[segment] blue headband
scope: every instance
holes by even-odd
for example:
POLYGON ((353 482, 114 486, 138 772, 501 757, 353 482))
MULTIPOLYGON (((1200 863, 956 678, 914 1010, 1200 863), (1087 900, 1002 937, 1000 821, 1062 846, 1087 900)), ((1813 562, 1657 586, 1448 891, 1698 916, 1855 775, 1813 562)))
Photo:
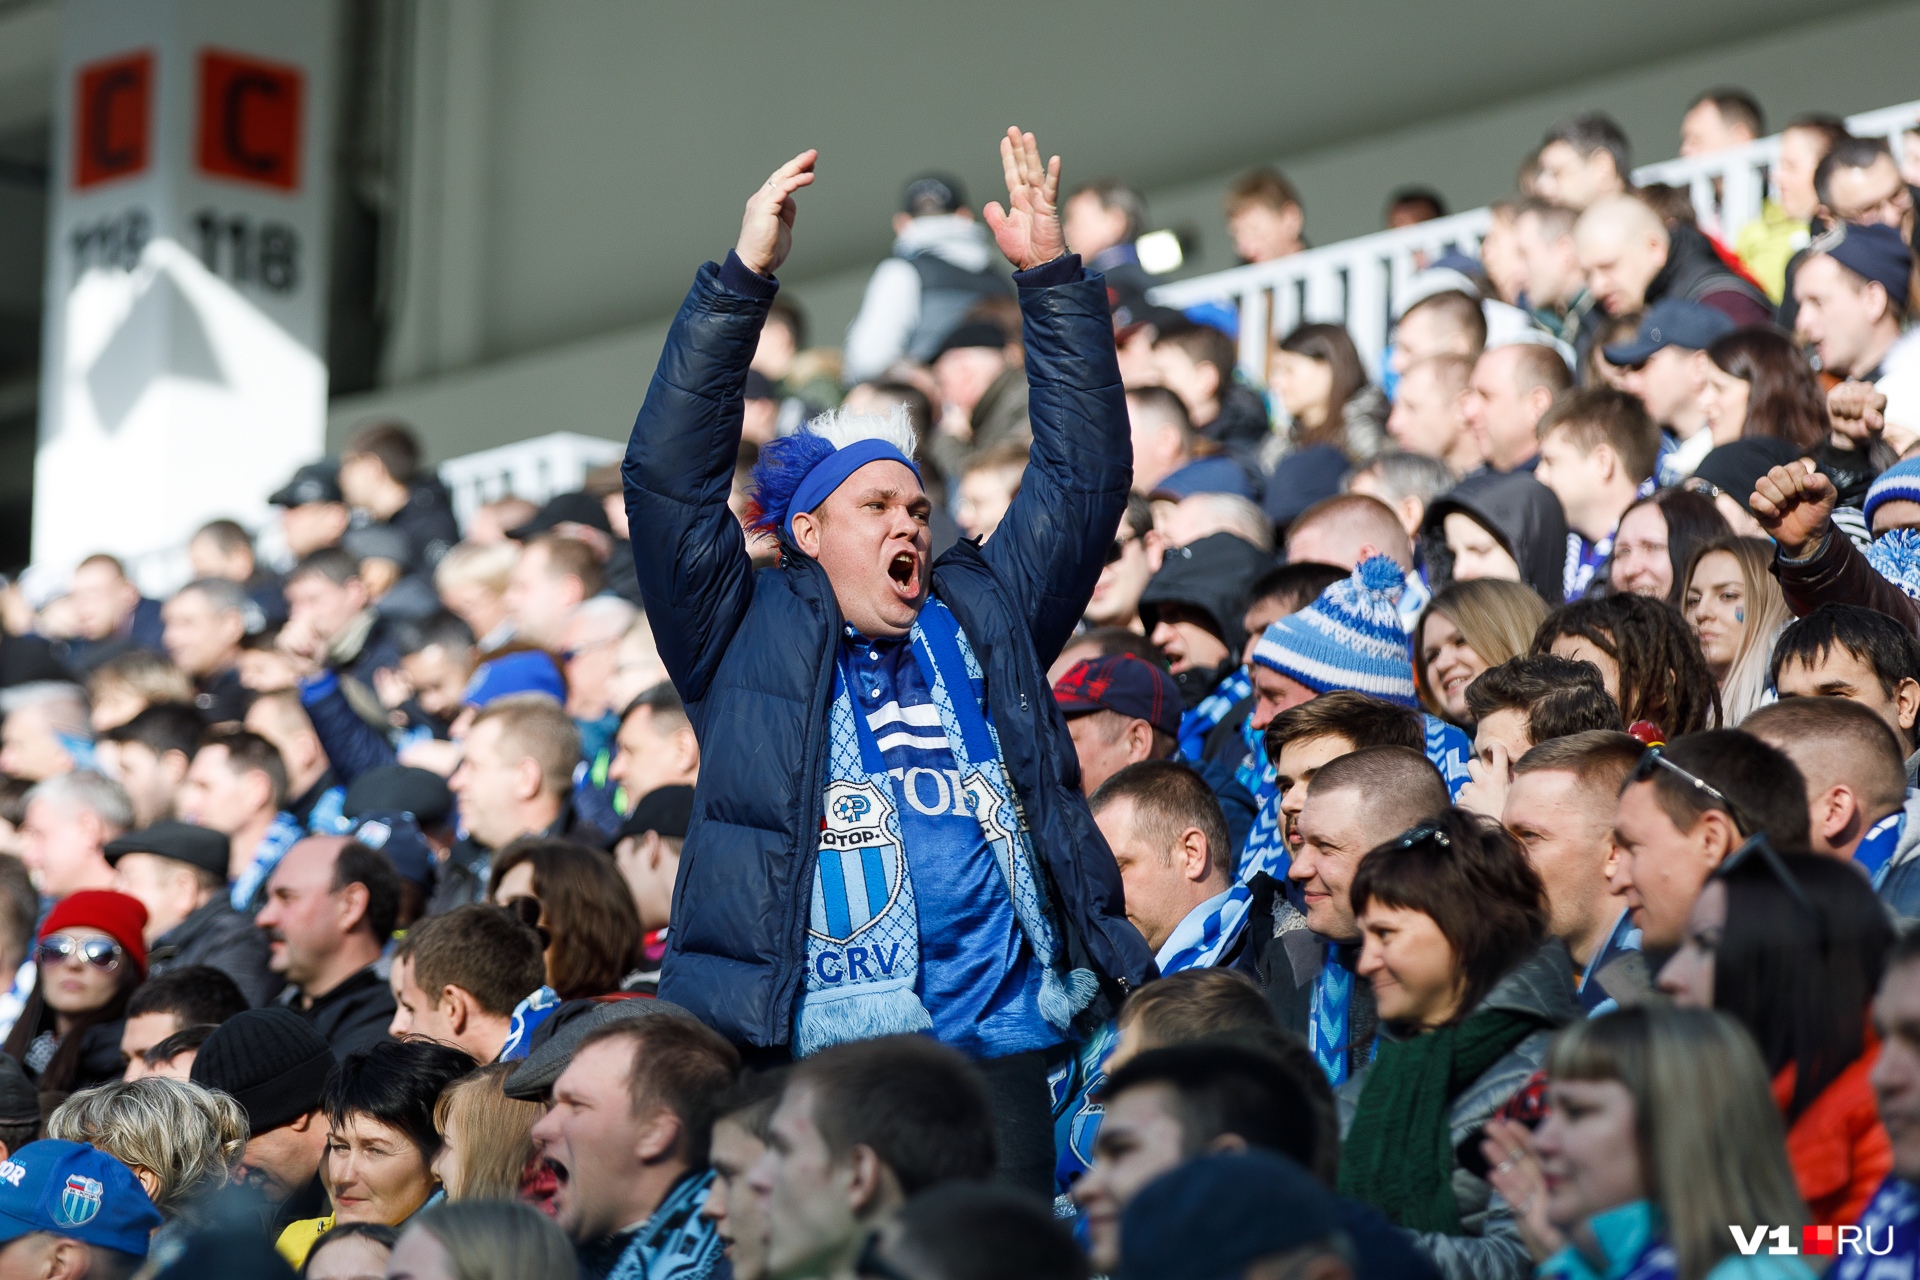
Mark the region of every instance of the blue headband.
POLYGON ((795 513, 812 511, 861 467, 875 461, 894 461, 906 466, 919 481, 921 475, 915 463, 892 444, 882 439, 871 438, 856 441, 829 454, 802 478, 788 502, 782 523, 789 535, 793 535, 792 520, 795 513))

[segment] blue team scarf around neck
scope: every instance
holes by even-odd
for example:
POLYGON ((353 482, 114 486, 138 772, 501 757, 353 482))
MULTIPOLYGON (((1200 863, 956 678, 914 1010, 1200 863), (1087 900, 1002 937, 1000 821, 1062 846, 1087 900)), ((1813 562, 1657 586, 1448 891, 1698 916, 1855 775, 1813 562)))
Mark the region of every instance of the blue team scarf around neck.
MULTIPOLYGON (((844 681, 836 671, 830 716, 827 776, 807 938, 807 980, 794 1040, 800 1057, 841 1042, 931 1030, 933 1020, 917 995, 921 926, 901 835, 899 781, 892 777, 867 719, 856 711, 844 681)), ((1063 1033, 1098 990, 1091 970, 1065 970, 1063 951, 1016 795, 1008 779, 996 732, 986 711, 984 675, 957 621, 941 601, 930 598, 910 631, 909 646, 931 693, 966 796, 1008 888, 1016 917, 1042 971, 1039 1010, 1049 1024, 1063 1033)))
POLYGON ((1348 1050, 1351 1038, 1351 1001, 1355 974, 1339 963, 1337 957, 1338 944, 1329 942, 1326 946, 1324 961, 1311 995, 1308 1036, 1309 1046, 1330 1083, 1337 1088, 1348 1078, 1350 1068, 1348 1050))
POLYGON ((608 1274, 606 1280, 704 1280, 714 1272, 725 1250, 713 1220, 700 1213, 715 1175, 711 1170, 685 1175, 633 1236, 608 1274))
POLYGON ((1186 969, 1213 967, 1237 944, 1245 929, 1252 901, 1252 881, 1263 872, 1284 886, 1289 862, 1280 820, 1277 776, 1264 751, 1264 732, 1252 729, 1250 717, 1241 723, 1241 735, 1249 750, 1235 777, 1255 797, 1257 814, 1244 847, 1236 879, 1224 898, 1203 918, 1190 924, 1184 921, 1176 936, 1182 944, 1162 967, 1162 975, 1186 969))

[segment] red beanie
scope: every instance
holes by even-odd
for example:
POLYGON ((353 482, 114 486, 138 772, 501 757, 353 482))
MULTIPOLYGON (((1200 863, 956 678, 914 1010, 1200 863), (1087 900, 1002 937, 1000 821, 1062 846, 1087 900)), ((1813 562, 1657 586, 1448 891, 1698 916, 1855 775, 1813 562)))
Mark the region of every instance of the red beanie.
POLYGON ((75 892, 55 904, 40 927, 38 938, 43 940, 51 934, 70 927, 93 928, 106 933, 119 943, 132 960, 140 976, 145 977, 147 965, 147 951, 142 931, 149 915, 140 900, 119 892, 103 890, 84 890, 75 892))

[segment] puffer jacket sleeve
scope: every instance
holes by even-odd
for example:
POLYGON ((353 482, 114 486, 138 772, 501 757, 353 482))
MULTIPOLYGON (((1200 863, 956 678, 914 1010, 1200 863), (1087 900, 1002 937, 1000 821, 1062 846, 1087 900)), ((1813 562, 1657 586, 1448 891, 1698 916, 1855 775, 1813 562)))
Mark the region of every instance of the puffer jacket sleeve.
POLYGON ((1805 560, 1787 560, 1776 551, 1770 566, 1795 617, 1803 617, 1825 603, 1857 604, 1885 614, 1920 635, 1920 605, 1880 574, 1839 528, 1829 523, 1822 546, 1805 560))
POLYGON ((1081 268, 1077 256, 1069 255, 1015 276, 1022 313, 1033 445, 1020 491, 982 553, 996 575, 1026 608, 1034 644, 1042 665, 1052 663, 1085 610, 1124 512, 1132 476, 1131 438, 1103 277, 1081 268))
POLYGON ((777 282, 753 274, 730 253, 725 267, 704 263, 670 330, 631 436, 622 471, 637 578, 660 654, 677 690, 690 708, 701 701, 752 597, 752 572, 739 523, 727 505, 741 437, 745 377, 777 282))

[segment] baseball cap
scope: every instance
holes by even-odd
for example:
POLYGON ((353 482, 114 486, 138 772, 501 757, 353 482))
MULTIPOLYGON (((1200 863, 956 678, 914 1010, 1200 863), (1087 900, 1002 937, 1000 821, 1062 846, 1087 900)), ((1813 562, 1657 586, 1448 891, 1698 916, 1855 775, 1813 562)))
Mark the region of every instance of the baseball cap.
POLYGON ((293 507, 314 503, 338 503, 344 500, 338 481, 338 464, 329 460, 323 460, 300 467, 288 483, 269 497, 269 502, 276 506, 293 507))
POLYGON ((913 216, 951 215, 966 205, 965 194, 958 180, 948 175, 934 173, 917 177, 906 186, 902 200, 902 211, 913 216))
POLYGON ((694 787, 686 785, 673 785, 654 789, 641 797, 632 812, 624 821, 619 834, 623 837, 642 835, 650 831, 671 838, 685 838, 689 826, 693 807, 694 787))
POLYGON ((1188 1162, 1153 1180, 1130 1203, 1122 1219, 1122 1256, 1115 1280, 1237 1280, 1253 1262, 1326 1240, 1342 1229, 1341 1208, 1336 1197, 1296 1163, 1274 1153, 1250 1151, 1201 1157, 1188 1162))
POLYGON ((0 1244, 38 1231, 141 1258, 147 1257, 151 1233, 162 1225, 162 1217, 126 1165, 91 1146, 69 1141, 43 1140, 24 1145, 0 1165, 0 1244))
POLYGON ((524 541, 563 524, 580 524, 611 534, 611 527, 602 500, 580 489, 556 495, 545 502, 530 521, 505 532, 514 541, 524 541))
POLYGON ((1614 366, 1629 367, 1643 364, 1663 347, 1674 346, 1701 351, 1738 326, 1726 314, 1697 302, 1682 298, 1668 298, 1655 303, 1644 314, 1634 339, 1630 342, 1607 345, 1604 349, 1605 359, 1614 366))
POLYGON ((949 333, 940 345, 935 358, 950 351, 968 348, 982 348, 1001 350, 1007 345, 1008 340, 1005 328, 991 321, 977 320, 962 323, 949 333))
POLYGON ((505 654, 482 663, 473 674, 463 694, 463 703, 481 710, 498 698, 521 693, 543 693, 564 704, 567 694, 565 683, 551 656, 543 651, 524 650, 505 654))
POLYGON ((395 764, 378 767, 360 775, 347 788, 343 803, 343 816, 352 819, 383 810, 396 810, 410 814, 423 825, 434 825, 445 819, 452 812, 453 800, 445 778, 429 770, 395 764))
POLYGON ((1053 687, 1060 711, 1067 717, 1104 710, 1147 721, 1155 730, 1177 737, 1183 710, 1183 699, 1178 685, 1168 673, 1152 663, 1131 654, 1120 654, 1076 662, 1053 687))
POLYGON ((437 861, 414 816, 408 812, 393 810, 376 810, 358 816, 348 834, 367 847, 382 853, 403 879, 418 886, 424 893, 431 894, 437 881, 437 861))
POLYGON ((565 1001, 533 1033, 538 1041, 501 1086, 506 1097, 539 1101, 564 1071, 586 1035, 598 1028, 630 1019, 660 1015, 693 1017, 683 1006, 642 995, 565 1001))
POLYGON ((1809 253, 1828 255, 1863 279, 1882 284, 1896 309, 1905 311, 1910 295, 1910 275, 1913 263, 1911 251, 1895 229, 1884 225, 1838 223, 1810 244, 1809 253))

